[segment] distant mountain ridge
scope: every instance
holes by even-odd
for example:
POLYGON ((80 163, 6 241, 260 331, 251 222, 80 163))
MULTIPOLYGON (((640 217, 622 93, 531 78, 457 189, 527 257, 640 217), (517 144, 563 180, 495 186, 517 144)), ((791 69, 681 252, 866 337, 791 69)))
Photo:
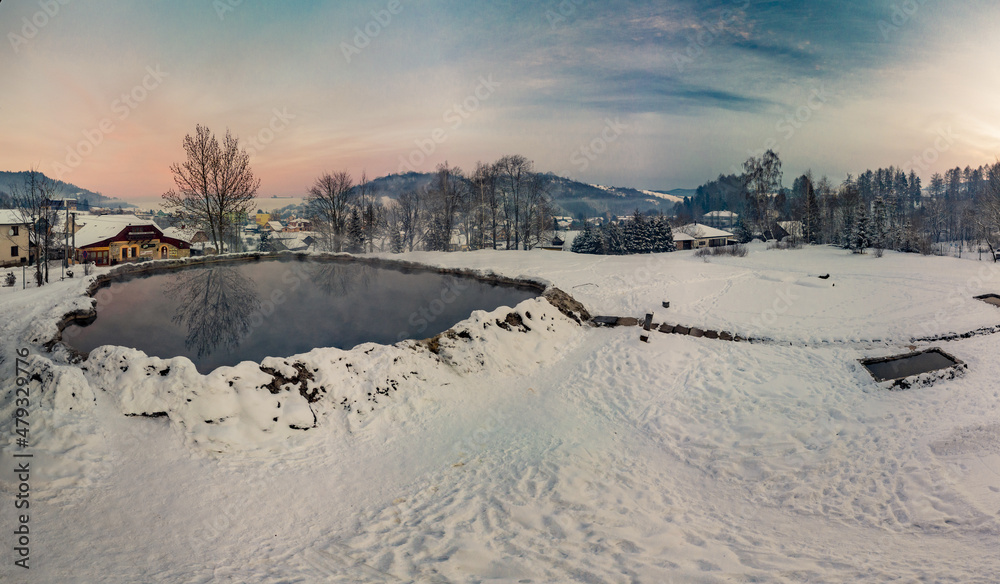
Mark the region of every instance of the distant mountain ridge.
MULTIPOLYGON (((676 189, 665 191, 657 191, 586 184, 550 173, 544 173, 547 189, 558 214, 574 216, 581 215, 592 217, 609 213, 613 215, 624 215, 632 213, 637 209, 642 212, 653 211, 671 213, 675 204, 694 194, 695 189, 676 189)), ((417 190, 431 185, 434 177, 433 173, 408 172, 403 174, 392 174, 374 179, 372 183, 381 195, 394 199, 407 190, 417 190)))
MULTIPOLYGON (((108 197, 70 183, 49 178, 57 187, 52 198, 75 198, 88 201, 91 206, 106 207, 131 207, 135 205, 113 197, 108 197)), ((14 172, 8 171, 0 171, 0 194, 10 194, 12 187, 21 187, 28 173, 27 171, 14 172)))

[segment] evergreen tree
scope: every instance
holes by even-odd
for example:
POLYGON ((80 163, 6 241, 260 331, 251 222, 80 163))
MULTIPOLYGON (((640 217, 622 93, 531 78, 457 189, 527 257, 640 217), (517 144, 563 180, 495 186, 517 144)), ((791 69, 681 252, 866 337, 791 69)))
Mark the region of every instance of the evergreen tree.
POLYGON ((807 185, 806 206, 806 213, 804 225, 804 234, 807 243, 813 244, 819 242, 821 230, 821 219, 819 206, 812 183, 809 181, 807 185))
POLYGON ((597 247, 595 237, 596 235, 590 223, 585 221, 583 230, 575 238, 570 249, 573 253, 586 254, 593 254, 597 253, 597 247))
POLYGON ((914 251, 913 246, 913 230, 911 222, 907 221, 901 231, 899 245, 898 247, 899 251, 906 252, 908 253, 914 251))
POLYGON ((629 253, 645 254, 652 253, 653 247, 651 226, 650 222, 637 208, 631 220, 631 240, 629 243, 629 253))
POLYGON ((403 240, 399 230, 393 227, 390 231, 390 244, 391 252, 395 254, 402 253, 404 250, 403 240))
POLYGON ((275 251, 273 243, 271 241, 271 233, 268 231, 262 231, 260 237, 260 241, 258 245, 258 251, 263 252, 271 252, 275 251))
POLYGON ((748 243, 753 239, 753 235, 743 222, 742 218, 740 218, 734 227, 733 232, 734 236, 739 243, 748 243))
POLYGON ((667 218, 661 215, 652 220, 650 225, 651 233, 651 249, 653 253, 672 252, 676 250, 676 245, 673 239, 672 230, 667 218))
POLYGON ((611 255, 623 255, 627 253, 624 229, 621 224, 614 222, 608 224, 603 231, 605 234, 605 248, 604 253, 611 255))
POLYGON ((840 241, 843 248, 853 250, 853 236, 856 211, 853 207, 849 207, 845 205, 841 207, 842 225, 842 229, 840 235, 840 241))
POLYGON ((365 238, 362 220, 360 214, 356 208, 352 210, 348 225, 348 234, 347 251, 350 253, 362 253, 364 249, 365 238))
POLYGON ((850 240, 850 248, 856 253, 864 254, 866 249, 870 243, 870 235, 867 205, 863 200, 859 201, 855 210, 850 240))
POLYGON ((869 235, 871 244, 879 253, 887 247, 889 236, 888 213, 886 201, 881 197, 877 197, 874 202, 869 235))
POLYGON ((426 246, 429 251, 448 251, 451 240, 451 233, 446 224, 445 220, 439 217, 436 217, 432 219, 426 235, 426 246))

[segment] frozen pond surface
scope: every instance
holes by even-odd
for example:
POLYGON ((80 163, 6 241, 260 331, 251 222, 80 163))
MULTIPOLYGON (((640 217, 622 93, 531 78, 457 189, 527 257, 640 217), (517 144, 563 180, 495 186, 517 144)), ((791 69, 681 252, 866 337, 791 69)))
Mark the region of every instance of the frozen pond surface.
POLYGON ((264 261, 188 269, 117 282, 97 292, 97 319, 88 326, 71 325, 63 333, 64 342, 85 353, 105 344, 136 348, 148 354, 165 358, 184 356, 190 358, 202 373, 248 360, 257 361, 269 356, 290 356, 321 347, 351 348, 366 342, 392 344, 405 339, 425 339, 444 331, 477 310, 492 310, 500 306, 513 306, 539 293, 532 289, 494 285, 476 279, 428 272, 382 268, 354 262, 264 261))

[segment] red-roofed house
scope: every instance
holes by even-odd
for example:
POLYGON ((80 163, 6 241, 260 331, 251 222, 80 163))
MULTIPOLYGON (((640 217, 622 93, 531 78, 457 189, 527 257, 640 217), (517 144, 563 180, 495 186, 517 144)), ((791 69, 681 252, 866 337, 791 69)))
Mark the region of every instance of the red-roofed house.
POLYGON ((78 217, 78 223, 87 222, 76 232, 76 260, 82 262, 94 262, 98 265, 111 265, 122 262, 136 261, 142 259, 175 259, 190 256, 190 242, 167 235, 152 221, 141 219, 132 215, 105 215, 78 217))

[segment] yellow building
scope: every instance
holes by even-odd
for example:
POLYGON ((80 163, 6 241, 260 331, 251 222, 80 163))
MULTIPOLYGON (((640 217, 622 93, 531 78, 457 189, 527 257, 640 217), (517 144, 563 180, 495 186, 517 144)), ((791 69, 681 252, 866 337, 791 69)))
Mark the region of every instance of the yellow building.
POLYGON ((29 225, 23 221, 18 211, 14 210, 0 210, 0 266, 11 266, 29 263, 29 225))

